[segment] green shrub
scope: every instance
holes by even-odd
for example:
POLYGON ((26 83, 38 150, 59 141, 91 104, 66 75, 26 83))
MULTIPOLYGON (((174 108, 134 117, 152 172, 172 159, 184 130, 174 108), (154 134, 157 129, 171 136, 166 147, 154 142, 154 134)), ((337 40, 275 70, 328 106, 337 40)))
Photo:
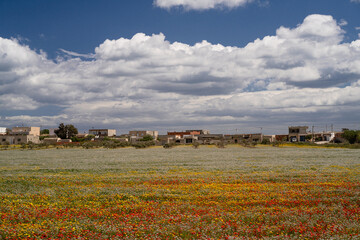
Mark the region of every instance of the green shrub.
POLYGON ((200 143, 199 142, 195 142, 192 144, 193 148, 198 149, 200 147, 200 143))
POLYGON ((153 141, 154 140, 153 136, 149 135, 146 135, 141 139, 138 141, 147 141, 145 142, 149 141, 153 141))
POLYGON ((226 146, 225 142, 223 141, 219 141, 221 142, 217 142, 216 145, 218 148, 225 148, 226 146))
POLYGON ((166 149, 169 149, 174 147, 177 145, 174 143, 167 143, 162 146, 166 149))
POLYGON ((142 142, 136 143, 132 145, 134 147, 138 149, 145 148, 152 146, 156 145, 155 144, 155 142, 153 141, 144 141, 142 142))
POLYGON ((342 135, 343 138, 347 140, 350 144, 359 143, 360 143, 360 131, 358 130, 345 130, 343 134, 342 135))

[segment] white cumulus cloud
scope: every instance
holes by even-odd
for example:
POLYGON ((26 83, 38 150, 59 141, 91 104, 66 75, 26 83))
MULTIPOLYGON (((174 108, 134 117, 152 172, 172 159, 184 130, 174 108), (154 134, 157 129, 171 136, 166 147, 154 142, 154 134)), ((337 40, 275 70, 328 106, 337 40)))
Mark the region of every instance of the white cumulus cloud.
POLYGON ((58 122, 70 122, 87 128, 96 125, 127 129, 144 127, 153 128, 195 127, 236 126, 256 124, 263 122, 278 124, 292 122, 308 122, 312 120, 345 121, 357 120, 360 116, 359 98, 360 94, 360 40, 346 43, 341 25, 332 16, 318 15, 311 15, 295 28, 279 27, 275 35, 257 39, 242 48, 225 46, 204 41, 191 45, 179 42, 168 42, 164 34, 147 35, 140 32, 129 39, 106 40, 90 54, 79 54, 69 51, 62 51, 69 56, 53 61, 48 59, 44 53, 34 51, 15 40, 0 38, 0 125, 8 126, 15 125, 17 121, 44 125, 44 120, 49 119, 49 123, 58 122), (45 106, 52 106, 59 109, 58 114, 42 112, 45 106), (31 116, 14 115, 13 111, 26 110, 36 113, 31 116))

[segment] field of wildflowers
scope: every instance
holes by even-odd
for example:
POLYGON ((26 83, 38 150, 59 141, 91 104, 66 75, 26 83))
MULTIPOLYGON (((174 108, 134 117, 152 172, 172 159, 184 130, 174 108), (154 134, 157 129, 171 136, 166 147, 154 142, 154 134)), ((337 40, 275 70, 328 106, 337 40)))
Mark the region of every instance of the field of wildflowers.
POLYGON ((224 149, 205 147, 195 149, 188 147, 179 147, 171 149, 156 148, 137 150, 132 148, 111 150, 103 149, 84 150, 80 149, 18 150, 0 152, 0 239, 353 239, 358 239, 360 235, 360 150, 312 148, 283 148, 265 147, 247 148, 231 146, 224 149))

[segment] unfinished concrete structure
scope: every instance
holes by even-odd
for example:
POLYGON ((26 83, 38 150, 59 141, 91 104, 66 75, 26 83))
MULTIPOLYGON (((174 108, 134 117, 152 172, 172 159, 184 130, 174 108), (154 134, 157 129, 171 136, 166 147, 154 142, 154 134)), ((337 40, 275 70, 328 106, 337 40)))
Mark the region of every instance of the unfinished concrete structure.
POLYGON ((240 143, 244 141, 246 141, 260 143, 263 141, 263 134, 259 133, 255 133, 251 134, 241 134, 231 135, 232 141, 232 142, 236 144, 236 143, 240 143))
POLYGON ((116 130, 114 129, 91 129, 87 132, 89 132, 89 134, 94 135, 96 137, 111 137, 116 136, 116 130))
POLYGON ((198 141, 201 144, 215 144, 220 143, 224 141, 224 135, 222 134, 202 134, 197 136, 198 137, 198 141))
POLYGON ((306 141, 306 137, 308 134, 307 132, 308 126, 292 126, 290 127, 289 128, 289 132, 288 137, 290 142, 304 142, 306 141))
POLYGON ((40 132, 40 127, 15 127, 10 131, 4 135, 1 135, 0 140, 1 145, 8 144, 21 144, 25 143, 26 144, 31 142, 34 143, 40 143, 40 138, 39 140, 40 132))

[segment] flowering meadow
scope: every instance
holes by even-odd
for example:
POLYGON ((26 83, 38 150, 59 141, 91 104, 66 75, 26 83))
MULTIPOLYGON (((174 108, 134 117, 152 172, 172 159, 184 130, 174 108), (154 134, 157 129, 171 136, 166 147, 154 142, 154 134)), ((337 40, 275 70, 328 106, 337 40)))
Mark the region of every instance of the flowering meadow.
POLYGON ((235 146, 230 146, 224 149, 212 147, 202 147, 195 149, 190 147, 139 149, 65 149, 0 151, 0 239, 360 239, 360 150, 315 148, 269 147, 246 148, 235 146))

